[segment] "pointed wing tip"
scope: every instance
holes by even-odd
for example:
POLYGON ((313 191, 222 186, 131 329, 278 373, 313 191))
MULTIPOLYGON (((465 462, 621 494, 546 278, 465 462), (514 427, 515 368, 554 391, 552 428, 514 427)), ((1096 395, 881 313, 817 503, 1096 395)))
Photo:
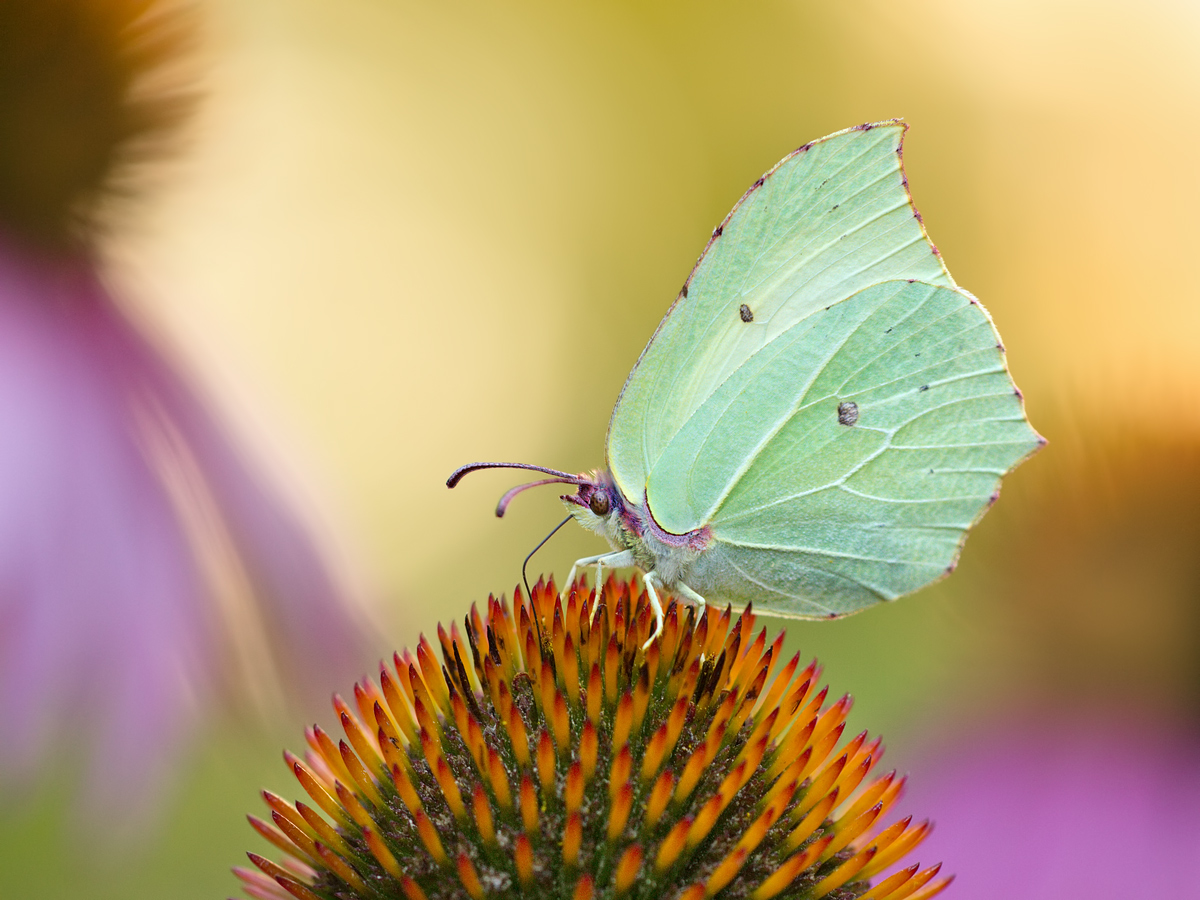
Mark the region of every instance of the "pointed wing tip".
MULTIPOLYGON (((816 145, 828 142, 835 139, 848 137, 857 133, 865 133, 882 129, 899 129, 897 152, 899 152, 909 125, 901 116, 889 119, 868 122, 842 129, 806 143, 790 153, 766 173, 765 177, 769 177, 781 166, 793 157, 807 151, 816 145)), ((757 182, 754 187, 760 186, 757 182)))
POLYGON ((891 127, 900 127, 902 133, 907 131, 909 127, 908 123, 901 117, 893 117, 893 118, 870 122, 851 127, 846 131, 861 131, 866 132, 880 128, 891 127))

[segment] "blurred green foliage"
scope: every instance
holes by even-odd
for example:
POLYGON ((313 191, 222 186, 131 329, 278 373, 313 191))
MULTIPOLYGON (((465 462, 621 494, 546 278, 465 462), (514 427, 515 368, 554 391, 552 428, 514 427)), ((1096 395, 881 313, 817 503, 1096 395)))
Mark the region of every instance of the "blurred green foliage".
POLYGON ((186 900, 229 896, 238 886, 227 865, 243 859, 247 848, 262 851, 266 843, 253 833, 239 812, 262 786, 289 791, 289 773, 280 757, 280 735, 247 728, 216 725, 197 746, 179 751, 178 782, 162 793, 161 806, 151 820, 129 822, 123 809, 80 811, 71 792, 73 772, 59 768, 0 812, 0 869, 5 897, 105 900, 152 897, 186 900))

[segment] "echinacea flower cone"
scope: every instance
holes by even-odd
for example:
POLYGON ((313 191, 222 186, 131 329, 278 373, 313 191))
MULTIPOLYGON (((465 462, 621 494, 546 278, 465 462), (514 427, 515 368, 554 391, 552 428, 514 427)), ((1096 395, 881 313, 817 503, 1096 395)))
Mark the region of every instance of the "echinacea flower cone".
POLYGON ((518 591, 513 608, 490 597, 484 615, 473 606, 463 627, 438 628, 442 661, 425 639, 381 668, 379 683, 364 679, 354 686, 354 704, 334 700, 346 738, 339 740, 314 725, 305 759, 284 755, 308 797, 293 804, 264 791, 272 822, 250 817, 255 829, 285 854, 280 864, 249 853, 257 869, 236 869, 248 895, 261 900, 512 898, 753 898, 847 898, 927 900, 951 880, 912 864, 870 884, 917 845, 930 828, 909 818, 885 824, 904 784, 894 773, 871 778, 883 748, 864 734, 842 743, 849 697, 828 705, 816 662, 800 670, 800 657, 781 659, 782 633, 768 646, 766 629, 754 636, 754 616, 669 603, 662 636, 642 650, 654 619, 636 582, 609 579, 598 597, 575 584, 564 598, 540 580, 528 600, 518 591))

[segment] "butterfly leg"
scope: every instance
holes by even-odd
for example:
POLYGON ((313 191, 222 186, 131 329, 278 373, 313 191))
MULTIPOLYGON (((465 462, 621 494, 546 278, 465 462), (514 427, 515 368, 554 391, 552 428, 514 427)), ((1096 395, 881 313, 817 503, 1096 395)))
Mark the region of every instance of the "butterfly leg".
POLYGON ((601 578, 603 566, 607 565, 610 568, 616 568, 635 565, 632 551, 626 550, 624 551, 614 551, 577 560, 573 565, 564 586, 565 590, 569 591, 570 587, 574 582, 578 568, 595 564, 597 568, 596 581, 595 587, 598 594, 602 586, 601 578))
POLYGON ((643 580, 648 596, 652 610, 655 616, 655 628, 643 645, 643 650, 647 649, 654 639, 660 636, 663 629, 664 615, 661 603, 655 587, 663 587, 662 583, 654 571, 645 574, 643 580))
POLYGON ((682 597, 692 602, 698 607, 697 616, 704 611, 706 604, 705 598, 682 582, 677 582, 675 589, 682 597))

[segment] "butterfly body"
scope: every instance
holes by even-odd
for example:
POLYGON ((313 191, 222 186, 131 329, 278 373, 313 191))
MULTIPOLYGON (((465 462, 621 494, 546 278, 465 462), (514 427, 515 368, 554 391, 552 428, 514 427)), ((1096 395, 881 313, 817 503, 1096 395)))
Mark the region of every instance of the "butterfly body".
POLYGON ((606 444, 607 469, 579 476, 543 469, 578 490, 563 498, 573 517, 608 540, 614 551, 576 563, 642 568, 654 604, 656 588, 668 588, 699 603, 708 596, 779 615, 812 618, 844 615, 918 589, 952 570, 968 530, 995 499, 1001 476, 1044 443, 1025 419, 1022 398, 1008 374, 1002 345, 988 314, 973 296, 955 285, 912 202, 902 167, 903 123, 892 121, 853 128, 800 147, 755 183, 711 237, 690 276, 635 365, 612 412, 606 444))
POLYGON ((681 582, 688 584, 695 563, 712 544, 711 530, 705 527, 678 535, 665 532, 653 517, 644 498, 642 503, 635 503, 624 497, 608 472, 593 471, 586 476, 577 493, 561 497, 572 516, 584 527, 604 537, 615 551, 631 553, 632 563, 646 572, 654 572, 665 588, 676 588, 681 582))

